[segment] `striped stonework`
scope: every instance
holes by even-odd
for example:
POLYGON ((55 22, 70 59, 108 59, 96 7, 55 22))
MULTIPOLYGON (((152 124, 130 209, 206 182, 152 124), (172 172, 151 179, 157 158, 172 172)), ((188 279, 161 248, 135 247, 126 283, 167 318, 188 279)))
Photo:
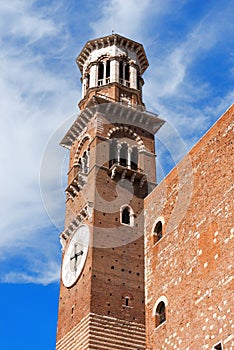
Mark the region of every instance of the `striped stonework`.
POLYGON ((89 315, 82 319, 80 323, 75 327, 61 339, 57 343, 56 350, 127 350, 125 349, 134 350, 141 350, 145 349, 145 329, 144 325, 136 323, 105 316, 98 315, 91 313, 89 315))

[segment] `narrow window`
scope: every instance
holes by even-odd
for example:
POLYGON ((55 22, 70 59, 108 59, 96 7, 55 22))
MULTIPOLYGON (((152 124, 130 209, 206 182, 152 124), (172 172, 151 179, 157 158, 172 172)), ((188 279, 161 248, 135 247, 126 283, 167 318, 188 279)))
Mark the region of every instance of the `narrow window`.
POLYGON ((110 146, 109 161, 109 167, 111 168, 112 165, 117 163, 117 141, 116 139, 112 139, 110 142, 110 146))
POLYGON ((126 143, 123 143, 120 151, 120 165, 126 167, 127 163, 127 158, 128 158, 127 154, 127 150, 128 148, 126 143))
POLYGON ((122 223, 129 225, 130 225, 130 209, 129 207, 125 207, 122 212, 122 223))
POLYGON ((101 85, 103 85, 104 71, 104 64, 101 62, 99 62, 98 67, 98 83, 99 87, 101 85))
POLYGON ((86 79, 87 79, 86 82, 86 89, 88 89, 90 84, 90 74, 87 74, 86 79))
POLYGON ((123 63, 121 60, 119 63, 119 82, 122 83, 123 83, 123 63))
POLYGON ((86 175, 88 173, 89 169, 89 163, 88 165, 89 161, 89 158, 88 153, 86 150, 83 155, 83 167, 84 167, 83 171, 86 175))
POLYGON ((106 61, 106 83, 109 83, 110 81, 110 61, 108 61, 110 60, 106 61))
POLYGON ((125 297, 125 306, 129 306, 129 297, 125 297))
POLYGON ((131 155, 131 169, 136 170, 138 169, 138 151, 137 147, 133 147, 131 155))
POLYGON ((137 78, 137 89, 140 90, 140 77, 138 73, 137 78))
POLYGON ((222 350, 222 346, 221 342, 219 343, 214 346, 214 350, 222 350))
POLYGON ((160 220, 156 225, 154 231, 154 244, 158 242, 162 237, 162 223, 160 220))
POLYGON ((82 167, 81 158, 79 158, 78 163, 78 167, 81 172, 82 172, 82 167))
POLYGON ((165 304, 162 300, 158 305, 156 309, 155 322, 155 326, 157 327, 166 321, 166 319, 165 304))
POLYGON ((129 81, 129 64, 126 64, 125 67, 125 80, 128 81, 129 81))

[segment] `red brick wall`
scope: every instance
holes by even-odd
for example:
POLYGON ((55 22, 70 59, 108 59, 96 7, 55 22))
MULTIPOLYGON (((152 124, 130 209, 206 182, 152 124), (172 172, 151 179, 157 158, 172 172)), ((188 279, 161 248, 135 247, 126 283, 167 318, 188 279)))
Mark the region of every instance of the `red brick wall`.
POLYGON ((233 218, 233 180, 234 150, 233 146, 234 106, 232 106, 218 121, 169 175, 157 187, 145 200, 145 262, 147 349, 210 349, 221 340, 224 349, 234 349, 232 337, 233 296, 232 263, 234 229, 233 218), (162 296, 166 297, 168 302, 166 310, 166 322, 155 328, 154 318, 152 314, 156 301, 162 296), (163 217, 165 223, 163 227, 163 237, 158 243, 153 244, 152 232, 158 217, 163 217))
MULTIPOLYGON (((146 182, 140 186, 140 179, 136 178, 132 184, 129 177, 126 181, 120 181, 120 174, 116 174, 113 180, 109 173, 109 149, 108 134, 117 124, 107 124, 101 116, 96 116, 90 120, 86 133, 73 143, 70 153, 70 169, 68 173, 68 185, 74 177, 73 165, 86 149, 90 148, 90 156, 88 182, 74 198, 68 198, 66 204, 66 210, 65 227, 69 225, 87 203, 92 203, 92 216, 85 222, 90 226, 91 236, 91 244, 86 262, 82 273, 76 283, 70 288, 65 288, 61 280, 57 338, 57 349, 66 349, 66 344, 73 347, 83 335, 83 327, 86 329, 84 333, 87 338, 91 337, 90 315, 103 317, 98 335, 102 336, 100 332, 109 333, 101 329, 102 322, 110 322, 109 326, 104 329, 113 328, 112 322, 116 323, 116 333, 120 339, 121 347, 125 348, 125 341, 140 349, 145 349, 145 326, 144 275, 144 199, 149 192, 148 186, 146 182), (121 205, 131 205, 134 215, 134 223, 133 227, 120 224, 120 211, 121 205), (81 139, 89 134, 91 136, 83 144, 81 139), (126 326, 124 331, 120 327, 121 321, 126 326), (129 305, 126 305, 126 297, 129 297, 129 305), (126 339, 126 330, 129 334, 126 339), (75 332, 79 328, 79 333, 75 332)), ((148 176, 154 185, 155 177, 154 136, 148 132, 134 126, 133 130, 145 146, 147 152, 139 153, 139 162, 141 167, 145 169, 148 176)), ((127 140, 132 145, 140 146, 120 124, 121 130, 114 135, 114 137, 127 140)), ((84 350, 87 345, 84 338, 78 348, 84 350)))

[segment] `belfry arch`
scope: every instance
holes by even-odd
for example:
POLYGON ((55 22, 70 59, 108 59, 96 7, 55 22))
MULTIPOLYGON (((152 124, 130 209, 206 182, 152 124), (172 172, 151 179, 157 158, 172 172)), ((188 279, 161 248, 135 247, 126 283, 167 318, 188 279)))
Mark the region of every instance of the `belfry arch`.
POLYGON ((85 135, 84 136, 80 142, 77 148, 74 159, 73 165, 78 165, 79 160, 80 156, 80 152, 81 152, 83 146, 88 139, 90 142, 91 138, 89 134, 87 134, 85 135))

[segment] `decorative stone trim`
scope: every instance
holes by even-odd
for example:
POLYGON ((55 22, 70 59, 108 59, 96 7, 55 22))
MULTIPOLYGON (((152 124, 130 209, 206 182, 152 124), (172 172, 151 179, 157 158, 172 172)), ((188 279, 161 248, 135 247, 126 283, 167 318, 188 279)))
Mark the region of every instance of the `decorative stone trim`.
POLYGON ((158 298, 154 306, 152 311, 152 315, 155 316, 157 307, 161 301, 165 304, 165 307, 169 306, 168 305, 168 298, 167 300, 166 296, 162 296, 158 298))
POLYGON ((66 243, 69 238, 86 218, 91 222, 92 220, 93 207, 93 203, 92 202, 88 202, 81 210, 80 212, 75 219, 73 219, 71 223, 65 228, 63 232, 61 232, 60 237, 60 242, 62 246, 62 251, 64 251, 66 244, 66 243))
POLYGON ((109 139, 113 136, 114 133, 121 132, 125 132, 129 134, 129 136, 133 138, 137 143, 139 147, 144 148, 144 144, 141 138, 130 128, 126 126, 122 126, 118 127, 119 126, 115 127, 112 127, 114 128, 110 129, 107 135, 109 139))
POLYGON ((74 159, 74 161, 73 165, 77 165, 78 164, 79 156, 80 152, 82 147, 85 142, 85 141, 90 140, 91 140, 91 136, 90 135, 86 133, 83 137, 78 146, 76 152, 74 159))

